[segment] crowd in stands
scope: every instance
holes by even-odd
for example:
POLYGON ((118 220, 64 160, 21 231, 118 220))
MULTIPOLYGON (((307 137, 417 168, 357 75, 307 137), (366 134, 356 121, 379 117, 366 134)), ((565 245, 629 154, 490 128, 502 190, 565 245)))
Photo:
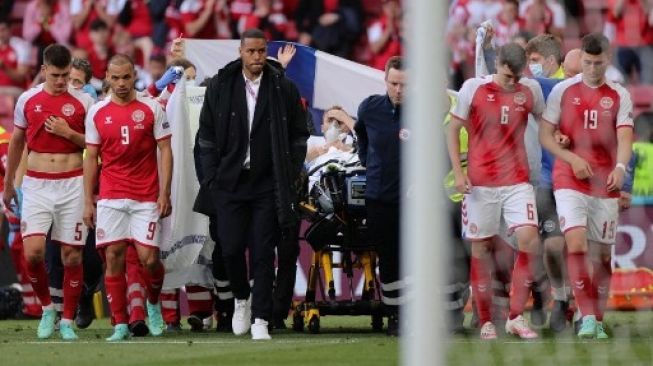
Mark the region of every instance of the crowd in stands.
POLYGON ((492 21, 496 31, 495 42, 497 47, 513 40, 523 44, 538 34, 549 33, 560 37, 563 42, 563 54, 570 50, 579 46, 581 36, 593 32, 603 32, 610 40, 614 49, 614 64, 623 75, 625 84, 653 84, 653 0, 584 0, 580 1, 560 0, 453 0, 450 7, 447 42, 452 52, 451 66, 452 88, 457 90, 465 79, 473 76, 474 42, 476 30, 481 23, 488 20, 492 21))
MULTIPOLYGON (((38 72, 43 48, 53 42, 69 45, 75 58, 88 59, 93 71, 92 85, 100 92, 107 59, 116 52, 132 56, 137 61, 139 78, 137 89, 142 90, 162 76, 166 65, 165 51, 176 38, 237 39, 246 29, 261 28, 270 39, 294 41, 380 69, 391 56, 403 54, 403 5, 401 0, 163 0, 159 1, 127 0, 6 0, 0 6, 0 124, 11 128, 13 103, 22 90, 39 82, 38 72)), ((562 39, 564 53, 578 46, 582 35, 598 31, 608 36, 614 48, 614 66, 623 76, 623 82, 639 92, 634 95, 653 96, 653 18, 653 0, 450 0, 446 39, 450 54, 450 88, 456 90, 473 74, 476 29, 483 21, 492 21, 495 32, 495 47, 514 40, 523 44, 536 35, 550 33, 562 39)), ((644 97, 634 102, 637 111, 649 109, 651 100, 644 97)))
POLYGON ((41 82, 38 74, 43 48, 55 42, 69 46, 73 51, 73 57, 89 60, 93 73, 92 85, 100 92, 107 61, 113 54, 121 53, 133 56, 138 66, 137 89, 142 90, 162 76, 166 65, 166 51, 173 40, 179 38, 218 39, 238 39, 246 29, 261 28, 270 40, 296 41, 330 53, 382 69, 388 58, 402 53, 400 0, 165 0, 157 1, 133 0, 6 0, 0 6, 0 111, 0 124, 11 128, 13 103, 22 90, 41 82))

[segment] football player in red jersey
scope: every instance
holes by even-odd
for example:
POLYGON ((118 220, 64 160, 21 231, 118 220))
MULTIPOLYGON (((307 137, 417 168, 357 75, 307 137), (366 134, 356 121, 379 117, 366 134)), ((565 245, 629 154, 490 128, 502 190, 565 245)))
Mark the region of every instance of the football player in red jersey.
POLYGON ((144 274, 148 295, 147 305, 150 333, 155 336, 161 335, 164 327, 159 298, 164 275, 164 268, 159 256, 160 219, 169 215, 171 211, 170 195, 172 172, 172 153, 170 145, 170 125, 160 105, 151 98, 137 96, 134 86, 136 74, 133 61, 124 55, 116 55, 110 60, 106 76, 112 92, 109 98, 93 106, 86 119, 86 132, 87 155, 84 164, 85 205, 84 220, 87 225, 96 228, 97 245, 105 250, 106 260, 105 284, 115 325, 114 334, 106 341, 119 341, 129 337, 127 306, 127 284, 125 276, 125 256, 127 245, 134 245, 141 263, 145 269, 144 274), (93 191, 98 171, 98 158, 102 159, 102 166, 96 216, 93 202, 93 191), (161 181, 159 181, 159 168, 157 164, 157 148, 161 154, 161 181))
POLYGON ((496 64, 498 73, 482 78, 473 78, 466 81, 460 91, 457 104, 453 112, 448 135, 449 153, 455 177, 456 190, 465 194, 462 213, 463 226, 467 228, 464 236, 472 242, 471 281, 480 319, 482 339, 495 339, 497 335, 490 313, 492 298, 492 265, 490 256, 492 237, 499 234, 502 217, 517 238, 518 252, 513 274, 509 319, 506 323, 506 332, 524 339, 536 338, 537 334, 531 330, 522 314, 533 282, 533 269, 534 257, 539 245, 534 191, 529 182, 529 171, 524 142, 524 136, 529 114, 539 117, 544 108, 544 100, 540 86, 536 81, 520 77, 527 63, 525 51, 516 44, 507 44, 499 49, 496 64), (468 170, 466 174, 462 168, 459 155, 459 132, 464 125, 469 134, 468 170))
POLYGON ((16 198, 14 180, 26 143, 28 152, 26 174, 22 186, 24 197, 21 228, 27 265, 27 275, 43 307, 43 314, 37 332, 38 338, 49 338, 55 330, 56 311, 50 297, 44 257, 46 233, 51 230, 52 241, 62 244, 61 250, 64 269, 64 284, 63 288, 64 310, 60 327, 61 337, 66 340, 78 339, 71 326, 83 285, 82 252, 87 233, 79 207, 83 204, 82 185, 82 152, 84 145, 84 118, 94 100, 89 96, 68 86, 71 63, 71 54, 67 48, 57 43, 47 47, 43 52, 44 63, 41 69, 45 82, 23 93, 18 100, 14 112, 15 127, 9 147, 6 173, 4 178, 5 190, 3 200, 8 209, 16 198))
POLYGON ((605 79, 605 73, 610 61, 609 40, 601 34, 589 34, 582 39, 581 73, 556 85, 550 95, 540 128, 540 139, 542 146, 556 156, 553 172, 553 184, 558 216, 568 249, 567 263, 569 275, 582 317, 582 324, 578 334, 579 338, 609 338, 602 324, 603 312, 606 304, 611 276, 611 251, 614 244, 618 217, 618 201, 627 165, 631 157, 633 136, 632 103, 629 93, 620 85, 605 79), (556 129, 571 139, 568 149, 562 149, 555 141, 554 133, 556 129), (592 269, 588 268, 586 263, 588 251, 591 257, 592 269))

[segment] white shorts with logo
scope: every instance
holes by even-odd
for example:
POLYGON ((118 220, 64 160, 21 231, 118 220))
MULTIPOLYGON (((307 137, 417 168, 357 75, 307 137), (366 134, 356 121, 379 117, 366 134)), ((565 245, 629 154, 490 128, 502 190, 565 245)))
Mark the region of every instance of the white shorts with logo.
POLYGON ((159 221, 160 215, 155 202, 141 202, 129 199, 102 199, 97 202, 96 229, 96 246, 104 246, 121 242, 131 242, 142 245, 154 247, 159 247, 160 229, 159 221))
POLYGON ((535 196, 533 187, 527 183, 517 185, 498 187, 472 187, 471 193, 465 195, 462 205, 462 224, 464 232, 464 238, 475 241, 488 239, 507 230, 509 235, 520 227, 529 226, 537 228, 538 222, 537 213, 535 205, 535 196), (505 221, 505 225, 502 229, 502 221, 505 221))
POLYGON ((87 235, 87 228, 83 222, 83 209, 84 205, 82 169, 73 171, 60 173, 50 173, 27 171, 22 183, 23 197, 21 216, 21 234, 23 238, 34 236, 46 236, 51 229, 51 239, 56 242, 67 245, 84 246, 87 235))
POLYGON ((617 198, 603 198, 590 196, 575 190, 569 189, 559 189, 554 192, 561 230, 565 233, 575 228, 586 228, 588 240, 608 244, 615 244, 619 211, 617 198))

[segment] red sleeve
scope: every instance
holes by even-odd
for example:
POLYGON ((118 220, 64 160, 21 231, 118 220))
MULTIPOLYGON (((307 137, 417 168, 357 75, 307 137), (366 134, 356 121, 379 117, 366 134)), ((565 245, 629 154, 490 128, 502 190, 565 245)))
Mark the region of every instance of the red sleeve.
POLYGON ((181 21, 182 24, 185 28, 185 24, 188 23, 195 21, 198 17, 198 14, 190 12, 182 12, 184 13, 180 13, 181 21))
POLYGON ((161 92, 156 87, 154 83, 152 83, 149 87, 148 85, 147 92, 153 97, 158 97, 161 92))

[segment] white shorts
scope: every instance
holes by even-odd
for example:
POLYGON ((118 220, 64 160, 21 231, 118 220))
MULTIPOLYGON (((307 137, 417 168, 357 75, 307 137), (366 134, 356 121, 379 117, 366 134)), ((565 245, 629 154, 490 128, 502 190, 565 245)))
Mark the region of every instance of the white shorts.
POLYGON ((505 225, 509 234, 518 228, 524 226, 532 226, 536 228, 538 223, 537 212, 535 205, 535 196, 533 187, 529 184, 524 183, 518 185, 498 187, 472 187, 471 193, 464 196, 462 210, 462 222, 464 233, 464 238, 471 240, 485 240, 501 233, 502 219, 505 220, 505 225))
POLYGON ((554 192, 561 230, 565 233, 570 230, 581 227, 586 228, 588 240, 608 244, 615 244, 618 219, 618 198, 602 198, 590 196, 572 189, 559 189, 554 192))
POLYGON ((141 202, 129 199, 102 199, 97 202, 96 235, 96 246, 104 246, 121 242, 130 242, 137 244, 154 247, 159 247, 160 229, 159 220, 160 216, 155 202, 141 202))
POLYGON ((67 245, 82 246, 86 243, 87 229, 83 222, 83 184, 82 169, 73 171, 61 173, 48 173, 27 171, 22 183, 23 197, 21 216, 21 233, 23 238, 34 236, 46 236, 51 229, 51 240, 67 245))

